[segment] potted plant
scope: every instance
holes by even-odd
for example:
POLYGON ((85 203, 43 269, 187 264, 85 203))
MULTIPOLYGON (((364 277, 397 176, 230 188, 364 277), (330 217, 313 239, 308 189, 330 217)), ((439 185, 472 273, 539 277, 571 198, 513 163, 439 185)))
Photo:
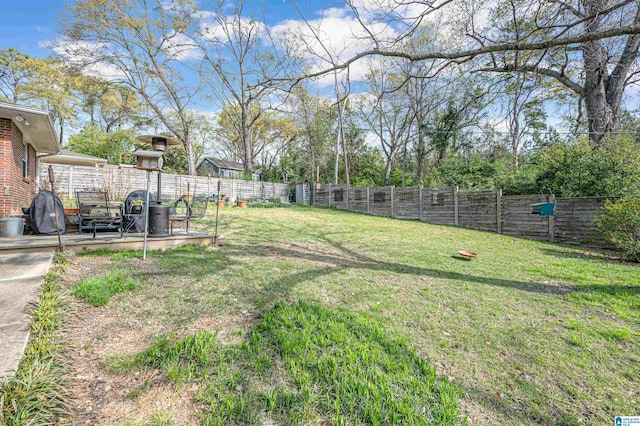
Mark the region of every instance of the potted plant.
POLYGON ((225 194, 220 194, 217 202, 217 206, 220 207, 224 207, 225 203, 225 194))
POLYGON ((143 207, 144 201, 139 197, 136 198, 136 199, 132 201, 130 208, 132 214, 138 214, 136 215, 142 214, 143 207))
POLYGON ((239 199, 237 203, 239 208, 246 208, 247 206, 247 205, 246 201, 241 201, 239 199))

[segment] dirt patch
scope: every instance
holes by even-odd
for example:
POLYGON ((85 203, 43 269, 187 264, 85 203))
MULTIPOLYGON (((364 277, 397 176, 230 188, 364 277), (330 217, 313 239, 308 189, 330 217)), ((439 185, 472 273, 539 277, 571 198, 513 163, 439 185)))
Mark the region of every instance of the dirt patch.
MULTIPOLYGON (((113 303, 100 307, 91 307, 70 296, 73 309, 65 328, 64 337, 70 348, 68 352, 71 403, 70 418, 64 420, 64 424, 119 424, 126 421, 135 424, 148 424, 154 415, 161 415, 172 420, 174 425, 188 425, 197 424, 198 413, 209 408, 193 402, 197 387, 191 384, 176 386, 168 381, 164 373, 156 370, 116 374, 106 371, 104 361, 115 355, 135 354, 153 342, 154 337, 170 331, 182 336, 204 329, 217 331, 222 344, 232 344, 240 342, 257 319, 246 307, 238 305, 233 314, 219 317, 203 316, 179 330, 168 330, 165 324, 153 317, 141 318, 136 316, 137 296, 133 295, 124 302, 113 303)), ((138 259, 126 259, 116 262, 105 256, 71 257, 62 282, 69 289, 81 280, 104 273, 115 267, 114 263, 126 262, 137 271, 156 270, 152 262, 143 262, 138 259)))

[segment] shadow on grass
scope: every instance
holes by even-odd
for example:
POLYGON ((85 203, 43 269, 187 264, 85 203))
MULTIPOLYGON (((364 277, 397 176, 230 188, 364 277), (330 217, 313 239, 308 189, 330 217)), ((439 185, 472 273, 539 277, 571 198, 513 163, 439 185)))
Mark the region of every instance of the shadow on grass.
MULTIPOLYGON (((182 276, 198 279, 213 275, 224 269, 237 264, 250 264, 253 257, 258 258, 269 257, 311 262, 321 267, 284 276, 264 285, 264 289, 269 299, 274 301, 288 296, 288 289, 302 283, 346 269, 378 271, 405 274, 508 288, 531 293, 562 296, 573 293, 588 293, 595 292, 613 296, 622 293, 638 294, 640 287, 619 285, 600 285, 573 287, 569 285, 559 286, 549 283, 529 282, 488 276, 480 276, 459 272, 414 266, 407 264, 378 260, 348 248, 341 243, 330 239, 326 234, 316 235, 316 239, 324 242, 334 248, 334 253, 290 243, 285 246, 257 244, 243 244, 231 242, 214 250, 207 250, 201 247, 186 247, 161 253, 156 258, 156 262, 160 268, 138 272, 139 275, 160 277, 165 275, 182 276)), ((473 260, 456 256, 451 257, 462 262, 469 262, 473 260)))
MULTIPOLYGON (((335 239, 342 234, 336 233, 306 232, 306 236, 324 244, 315 246, 290 243, 283 232, 283 228, 270 223, 268 231, 261 234, 258 243, 247 242, 252 236, 244 233, 239 239, 229 239, 225 246, 212 250, 201 247, 188 246, 160 253, 152 257, 153 267, 132 271, 136 276, 149 278, 160 281, 167 278, 184 277, 184 286, 192 285, 207 277, 215 277, 222 270, 233 267, 250 268, 253 262, 265 258, 296 261, 304 265, 301 269, 290 274, 279 273, 260 284, 260 293, 255 292, 250 272, 244 276, 239 271, 239 278, 246 278, 247 287, 237 289, 245 296, 245 300, 259 312, 281 300, 292 301, 295 288, 329 275, 338 274, 345 269, 374 271, 404 274, 507 288, 531 293, 555 296, 564 296, 569 294, 594 295, 613 301, 623 295, 628 295, 633 303, 640 294, 640 286, 609 285, 567 286, 562 287, 551 284, 493 277, 414 265, 377 259, 366 253, 351 249, 335 239)), ((524 418, 537 423, 549 418, 554 409, 545 405, 550 401, 543 397, 539 406, 522 407, 520 403, 492 394, 488 389, 466 389, 475 401, 503 414, 509 419, 524 418), (514 414, 514 409, 521 409, 520 414, 514 414)), ((543 250, 546 254, 559 256, 577 254, 549 248, 543 250)), ((568 417, 564 424, 572 424, 568 417)), ((606 257, 596 257, 600 261, 606 257)), ((457 264, 459 270, 465 270, 457 264)), ((464 259, 453 256, 456 260, 464 259)))
MULTIPOLYGON (((511 384, 516 387, 526 387, 519 393, 531 395, 526 401, 512 398, 497 391, 485 388, 469 387, 463 388, 467 395, 491 411, 499 413, 516 424, 539 424, 563 426, 577 426, 581 424, 572 412, 565 407, 558 407, 556 401, 545 396, 545 389, 529 382, 523 385, 522 380, 515 379, 511 384)), ((584 408, 571 403, 578 410, 584 408)), ((598 423, 600 419, 594 419, 594 424, 598 423)))
POLYGON ((472 261, 472 259, 468 257, 464 257, 460 255, 452 255, 451 258, 458 261, 464 261, 468 262, 472 261))
POLYGON ((542 248, 541 252, 549 256, 567 259, 576 259, 588 261, 607 262, 626 263, 624 260, 616 256, 613 252, 585 251, 571 251, 552 248, 542 248))

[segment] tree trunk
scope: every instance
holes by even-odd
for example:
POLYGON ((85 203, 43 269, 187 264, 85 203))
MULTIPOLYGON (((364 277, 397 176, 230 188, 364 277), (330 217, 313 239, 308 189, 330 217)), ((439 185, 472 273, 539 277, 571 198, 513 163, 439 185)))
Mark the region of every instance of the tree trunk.
POLYGON ((344 109, 341 101, 339 105, 339 117, 340 137, 342 145, 342 151, 344 167, 344 171, 345 183, 347 187, 350 187, 350 180, 348 164, 348 159, 347 154, 346 143, 344 135, 343 118, 344 109))
POLYGON ((196 175, 195 161, 192 144, 190 139, 188 135, 183 138, 182 142, 185 149, 185 153, 187 160, 187 171, 188 175, 196 175))
POLYGON ((416 163, 417 161, 416 169, 416 181, 419 186, 423 183, 425 172, 425 166, 427 153, 424 134, 423 123, 423 118, 421 113, 417 113, 418 143, 416 149, 416 163))
POLYGON ((243 167, 245 172, 250 172, 253 161, 252 149, 251 142, 251 135, 248 127, 248 113, 247 115, 248 106, 244 101, 241 105, 241 135, 243 151, 243 167))
MULTIPOLYGON (((607 52, 602 40, 596 40, 583 43, 582 47, 585 76, 583 96, 587 114, 589 136, 596 149, 600 144, 605 134, 618 131, 620 126, 620 106, 626 78, 629 70, 637 55, 640 38, 636 35, 629 35, 622 54, 615 67, 609 76, 607 52)), ((603 1, 588 1, 586 5, 587 16, 596 16, 586 26, 586 33, 596 32, 600 30, 601 20, 599 13, 604 7, 603 1)), ((640 22, 640 8, 636 9, 635 23, 640 22)))
POLYGON ((605 133, 609 132, 613 128, 613 124, 611 114, 611 110, 607 104, 605 83, 606 73, 606 61, 602 44, 599 40, 586 43, 583 46, 583 52, 585 73, 584 98, 588 121, 588 127, 589 135, 596 147, 599 145, 605 133))
POLYGON ((339 165, 339 161, 340 153, 339 155, 340 143, 340 134, 342 130, 340 126, 338 126, 338 134, 336 139, 335 154, 334 176, 334 185, 338 184, 339 165))
POLYGON ((64 131, 64 120, 62 119, 60 119, 59 126, 59 143, 61 147, 63 145, 64 131))

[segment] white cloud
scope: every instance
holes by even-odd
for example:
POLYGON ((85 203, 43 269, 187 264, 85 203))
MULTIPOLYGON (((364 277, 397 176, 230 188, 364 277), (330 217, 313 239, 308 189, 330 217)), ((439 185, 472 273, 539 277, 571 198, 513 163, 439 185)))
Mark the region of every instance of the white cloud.
POLYGON ((53 41, 48 41, 40 43, 40 47, 52 49, 57 54, 74 65, 81 66, 87 75, 96 77, 100 77, 106 80, 115 80, 123 78, 124 74, 119 68, 109 63, 97 61, 95 52, 99 51, 105 47, 96 43, 73 41, 64 38, 53 41))
POLYGON ((184 34, 174 32, 168 36, 166 44, 169 53, 175 60, 194 60, 202 58, 202 53, 198 46, 191 38, 184 34))
POLYGON ((240 30, 245 37, 250 33, 258 32, 258 37, 264 33, 266 29, 265 24, 259 21, 248 19, 243 17, 231 16, 221 17, 214 13, 210 12, 201 12, 198 14, 200 18, 199 28, 202 38, 206 41, 212 42, 220 40, 228 40, 227 34, 233 36, 237 31, 237 26, 239 26, 240 30))
MULTIPOLYGON (((317 71, 331 67, 332 62, 339 63, 349 59, 361 52, 375 48, 375 41, 371 39, 370 32, 380 43, 387 43, 398 35, 390 26, 380 23, 374 23, 367 25, 369 33, 354 16, 349 14, 345 9, 332 8, 317 12, 319 17, 312 20, 288 20, 275 25, 272 29, 274 33, 279 35, 287 40, 299 54, 310 63, 311 71, 317 71)), ((364 79, 368 71, 370 61, 362 60, 351 65, 348 72, 350 81, 359 81, 364 79)), ((321 85, 334 85, 334 76, 330 74, 319 78, 316 82, 321 85)), ((345 78, 346 73, 341 76, 345 78)))

